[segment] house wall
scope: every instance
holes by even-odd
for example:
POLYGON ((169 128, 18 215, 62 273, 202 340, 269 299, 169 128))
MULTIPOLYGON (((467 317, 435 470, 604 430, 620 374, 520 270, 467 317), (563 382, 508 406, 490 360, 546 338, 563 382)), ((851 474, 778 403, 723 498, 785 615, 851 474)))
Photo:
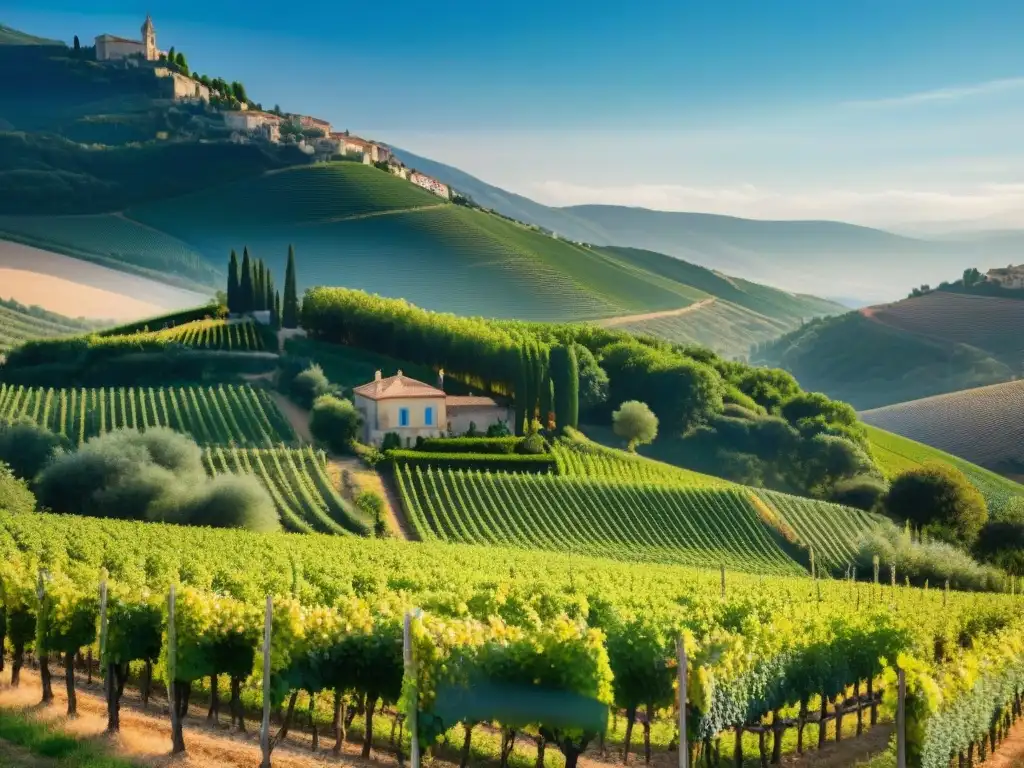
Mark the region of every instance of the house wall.
POLYGON ((446 429, 457 436, 467 433, 472 422, 478 431, 485 432, 488 427, 502 421, 506 422, 510 430, 514 432, 514 410, 498 406, 481 406, 477 407, 460 407, 448 409, 446 429))
POLYGON ((354 394, 354 404, 364 419, 362 442, 379 446, 388 432, 395 432, 402 438, 403 446, 408 442, 413 445, 417 437, 439 437, 445 434, 447 416, 443 397, 397 398, 375 400, 354 394), (409 427, 399 427, 399 415, 402 408, 409 408, 409 427), (434 411, 434 425, 428 426, 425 422, 425 407, 432 407, 434 411))
POLYGON ((129 42, 108 40, 96 38, 95 42, 96 50, 96 59, 100 61, 126 58, 131 56, 138 55, 146 56, 146 47, 142 42, 134 41, 129 42))
POLYGON ((437 195, 446 199, 450 199, 450 191, 448 186, 428 176, 418 173, 410 174, 409 180, 413 183, 437 195))

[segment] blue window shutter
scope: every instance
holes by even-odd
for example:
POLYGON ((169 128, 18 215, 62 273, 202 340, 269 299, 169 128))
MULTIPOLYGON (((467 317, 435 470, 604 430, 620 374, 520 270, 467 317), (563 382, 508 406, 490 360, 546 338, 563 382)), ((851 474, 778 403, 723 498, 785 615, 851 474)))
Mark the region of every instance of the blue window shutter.
POLYGON ((400 426, 405 427, 409 425, 409 412, 407 408, 401 408, 399 414, 399 418, 400 426))
POLYGON ((434 421, 433 412, 433 407, 426 407, 425 412, 425 426, 433 426, 434 421))

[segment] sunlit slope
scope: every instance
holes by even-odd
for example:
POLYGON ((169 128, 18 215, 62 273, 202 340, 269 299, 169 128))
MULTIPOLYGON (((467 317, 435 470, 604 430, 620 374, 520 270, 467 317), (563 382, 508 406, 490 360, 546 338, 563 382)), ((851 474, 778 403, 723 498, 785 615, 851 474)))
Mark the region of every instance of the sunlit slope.
POLYGON ((933 461, 952 466, 963 472, 987 500, 991 516, 998 518, 1007 517, 1014 508, 1020 508, 1024 503, 1024 486, 955 456, 867 424, 867 430, 873 456, 885 475, 891 479, 903 472, 917 468, 933 461))
POLYGON ((550 320, 586 319, 683 307, 704 296, 701 291, 588 248, 546 236, 535 229, 492 215, 454 205, 373 167, 348 162, 294 168, 176 198, 129 209, 126 215, 190 245, 215 263, 225 260, 230 250, 246 247, 277 270, 283 269, 289 243, 294 245, 300 261, 300 288, 321 284, 340 284, 390 296, 400 296, 427 308, 470 314, 550 320))

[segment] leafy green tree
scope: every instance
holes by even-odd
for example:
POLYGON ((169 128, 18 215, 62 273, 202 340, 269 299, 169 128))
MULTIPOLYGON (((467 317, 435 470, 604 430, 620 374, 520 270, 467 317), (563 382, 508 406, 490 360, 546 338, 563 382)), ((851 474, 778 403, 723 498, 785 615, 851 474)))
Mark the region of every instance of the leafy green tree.
POLYGON ((971 287, 985 280, 978 269, 972 267, 963 271, 963 283, 965 287, 971 287))
POLYGON ((884 503, 886 513, 898 521, 907 521, 936 538, 968 548, 974 544, 988 518, 987 505, 983 496, 959 470, 945 464, 931 463, 902 474, 893 481, 884 503))
POLYGON ((241 103, 248 103, 248 98, 246 90, 244 86, 241 82, 235 81, 230 84, 230 94, 241 103))
POLYGON ((293 378, 289 388, 289 394, 296 403, 307 409, 312 407, 316 399, 323 395, 333 393, 333 386, 319 364, 312 364, 293 378))
POLYGON ((349 451, 353 440, 357 438, 363 419, 351 401, 331 395, 322 395, 314 402, 310 419, 310 430, 314 437, 329 446, 332 451, 340 453, 349 451))
POLYGON ((230 312, 235 313, 239 312, 239 296, 240 292, 239 271, 239 265, 237 255, 234 249, 232 249, 230 255, 228 271, 227 294, 227 305, 230 312))
POLYGON ((187 60, 184 54, 178 51, 175 58, 175 64, 181 69, 183 73, 188 74, 189 70, 187 60))
POLYGON ((248 252, 247 247, 243 248, 243 257, 241 267, 241 271, 239 295, 239 305, 238 312, 243 313, 248 313, 253 311, 254 307, 254 283, 253 264, 248 252))
POLYGON ((626 401, 612 415, 614 433, 627 441, 628 450, 635 451, 638 445, 650 443, 657 437, 658 431, 659 419, 645 403, 637 401, 626 401))
POLYGON ((577 360, 578 376, 578 411, 585 415, 592 415, 607 403, 609 395, 609 378, 607 372, 600 366, 593 353, 586 347, 581 344, 575 343, 570 345, 577 360))
POLYGON ((297 282, 294 247, 289 245, 287 266, 286 271, 282 312, 282 327, 289 329, 297 328, 299 319, 299 309, 297 291, 297 282))

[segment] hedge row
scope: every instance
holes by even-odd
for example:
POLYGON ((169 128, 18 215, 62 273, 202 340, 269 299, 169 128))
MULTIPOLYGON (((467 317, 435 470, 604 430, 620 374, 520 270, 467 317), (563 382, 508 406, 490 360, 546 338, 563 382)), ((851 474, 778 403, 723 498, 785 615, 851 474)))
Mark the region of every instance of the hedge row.
POLYGON ((510 437, 492 438, 483 437, 479 438, 464 437, 448 438, 427 438, 420 442, 416 449, 432 453, 463 454, 514 454, 522 441, 522 437, 508 436, 510 437))
POLYGON ((175 327, 182 324, 208 318, 216 318, 221 316, 224 310, 214 303, 203 306, 161 315, 140 320, 106 329, 98 335, 105 336, 112 336, 132 334, 142 331, 156 331, 168 327, 175 327))
POLYGON ((509 454, 430 453, 407 450, 390 450, 386 456, 396 465, 407 465, 415 467, 442 469, 476 469, 484 471, 499 471, 525 473, 541 473, 554 472, 556 467, 554 458, 551 454, 531 455, 509 454))

